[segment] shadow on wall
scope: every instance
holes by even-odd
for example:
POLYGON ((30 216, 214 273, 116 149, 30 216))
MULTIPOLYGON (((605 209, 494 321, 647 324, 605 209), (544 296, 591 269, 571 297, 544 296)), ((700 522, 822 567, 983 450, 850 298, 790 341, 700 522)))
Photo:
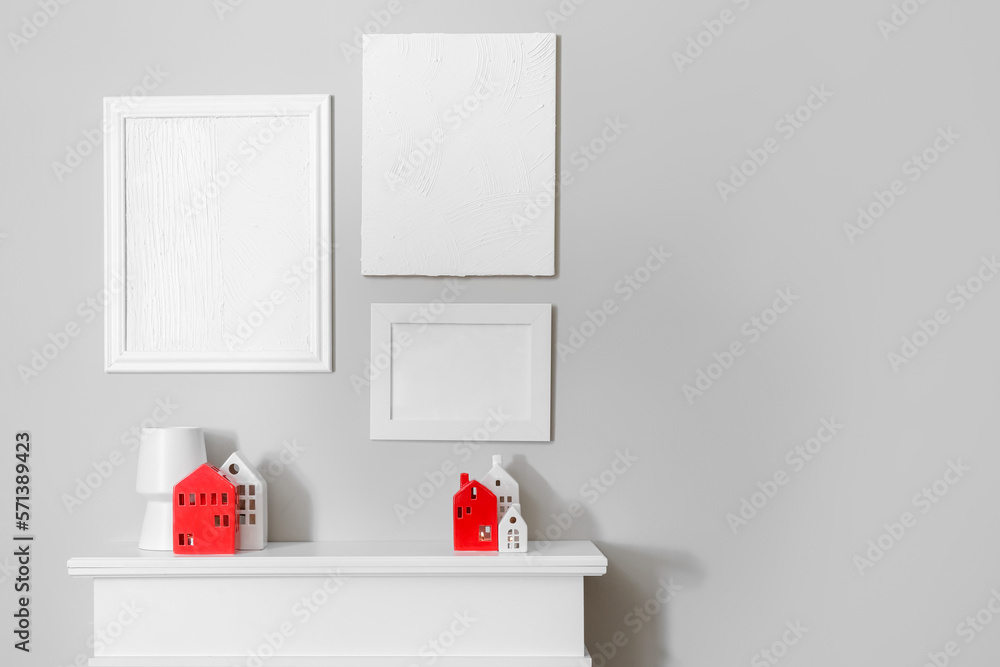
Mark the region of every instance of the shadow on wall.
POLYGON ((529 539, 543 549, 547 541, 566 539, 590 539, 593 534, 592 523, 589 513, 586 509, 574 516, 569 513, 569 504, 576 502, 586 507, 577 497, 566 499, 559 496, 545 478, 530 465, 525 455, 514 455, 509 462, 505 460, 504 467, 518 482, 521 505, 521 513, 529 527, 529 539))
POLYGON ((233 452, 239 450, 239 446, 238 437, 235 431, 230 431, 203 429, 208 463, 221 469, 223 464, 233 452))
POLYGON ((671 602, 674 597, 688 594, 703 581, 703 567, 690 553, 676 551, 631 548, 618 544, 598 541, 599 533, 590 510, 591 505, 581 496, 562 498, 531 465, 523 455, 515 455, 505 467, 519 482, 522 513, 529 526, 529 535, 536 548, 544 550, 549 542, 555 540, 592 540, 609 560, 608 571, 603 577, 586 577, 584 585, 585 605, 585 639, 595 667, 610 665, 669 664, 669 639, 667 632, 671 602))
POLYGON ((700 584, 704 577, 702 565, 688 553, 678 551, 630 548, 624 545, 594 541, 609 560, 608 571, 603 577, 585 577, 584 591, 586 611, 585 620, 586 645, 592 656, 594 667, 609 665, 670 664, 668 628, 674 597, 687 595, 700 584))
MULTIPOLYGON (((288 450, 295 444, 283 443, 281 450, 267 453, 261 461, 248 457, 250 463, 256 467, 267 483, 268 505, 268 541, 313 541, 313 512, 309 493, 303 480, 294 465, 295 452, 288 450)), ((220 467, 234 451, 240 451, 238 437, 234 431, 206 430, 205 435, 208 463, 220 467)))

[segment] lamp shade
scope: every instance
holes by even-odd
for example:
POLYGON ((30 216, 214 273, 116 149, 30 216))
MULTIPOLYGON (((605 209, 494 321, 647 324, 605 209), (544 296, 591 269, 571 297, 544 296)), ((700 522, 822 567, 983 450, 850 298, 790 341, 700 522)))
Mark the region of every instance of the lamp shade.
POLYGON ((147 505, 138 548, 152 550, 171 550, 173 545, 172 534, 172 493, 174 485, 207 461, 203 430, 199 427, 144 428, 139 448, 136 491, 146 497, 147 505))
POLYGON ((174 485, 202 464, 207 462, 206 450, 203 432, 200 427, 163 427, 159 428, 144 428, 139 449, 136 491, 141 494, 171 494, 174 485))

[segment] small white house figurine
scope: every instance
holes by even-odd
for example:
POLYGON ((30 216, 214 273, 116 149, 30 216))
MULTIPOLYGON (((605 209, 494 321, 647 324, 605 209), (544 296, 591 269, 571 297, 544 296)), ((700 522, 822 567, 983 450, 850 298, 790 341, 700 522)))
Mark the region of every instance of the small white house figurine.
POLYGON ((528 528, 521 515, 519 503, 513 503, 501 519, 498 525, 498 534, 499 538, 498 549, 500 553, 506 553, 527 552, 528 528))
POLYGON ((267 491, 266 482, 257 470, 238 452, 234 452, 225 462, 221 469, 222 474, 236 486, 237 494, 236 518, 238 526, 237 539, 237 550, 261 550, 267 545, 267 491))
POLYGON ((489 472, 480 478, 481 483, 492 491, 497 498, 497 505, 498 521, 502 519, 509 508, 513 505, 519 503, 519 487, 517 481, 502 467, 502 455, 492 455, 493 465, 489 472))

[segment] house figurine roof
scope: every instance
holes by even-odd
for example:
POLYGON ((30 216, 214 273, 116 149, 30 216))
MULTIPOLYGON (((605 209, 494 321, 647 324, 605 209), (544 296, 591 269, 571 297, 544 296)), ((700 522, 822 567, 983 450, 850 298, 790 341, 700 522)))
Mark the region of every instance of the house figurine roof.
POLYGON ((219 487, 225 487, 226 490, 233 485, 222 475, 220 470, 214 466, 206 463, 201 465, 177 483, 175 487, 189 488, 193 485, 197 485, 210 484, 219 487))
MULTIPOLYGON (((496 486, 511 488, 515 494, 518 492, 518 483, 503 467, 502 455, 493 455, 492 460, 493 464, 491 469, 486 474, 482 476, 482 483, 486 486, 492 489, 496 486), (499 480, 500 484, 496 484, 499 480)), ((512 502, 518 502, 516 499, 512 502)))
POLYGON ((521 506, 519 503, 515 503, 509 508, 503 517, 506 523, 511 523, 508 519, 512 516, 520 521, 524 521, 520 511, 521 506))
POLYGON ((499 522, 498 527, 498 549, 501 553, 508 552, 527 552, 528 528, 520 512, 520 503, 515 503, 508 508, 499 522))
POLYGON ((266 486, 266 481, 253 465, 248 462, 240 452, 233 452, 222 466, 221 471, 225 476, 231 480, 239 479, 241 483, 245 480, 252 480, 261 485, 266 486))
POLYGON ((475 487, 485 493, 483 497, 473 491, 473 499, 485 499, 491 497, 495 497, 495 494, 482 482, 470 478, 468 474, 469 473, 460 473, 460 484, 458 492, 454 496, 456 499, 471 487, 475 487))

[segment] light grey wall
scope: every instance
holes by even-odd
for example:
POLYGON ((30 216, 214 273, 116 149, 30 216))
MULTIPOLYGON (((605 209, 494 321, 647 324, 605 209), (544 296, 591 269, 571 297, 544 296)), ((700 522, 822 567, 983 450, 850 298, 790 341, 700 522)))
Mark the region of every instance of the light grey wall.
MULTIPOLYGON (((388 32, 558 32, 561 36, 561 162, 575 180, 562 191, 556 279, 469 279, 463 302, 543 301, 557 306, 557 342, 564 344, 608 298, 619 310, 555 370, 553 443, 492 445, 463 462, 448 443, 374 443, 367 440, 368 397, 350 382, 366 366, 371 302, 432 300, 444 287, 443 279, 362 278, 359 264, 360 60, 341 51, 388 2, 246 1, 222 18, 205 2, 70 2, 16 52, 8 34, 0 51, 2 159, 0 210, 0 311, 3 319, 2 438, 28 428, 34 437, 34 652, 27 658, 4 645, 0 662, 50 667, 89 653, 90 582, 68 579, 64 561, 114 540, 137 540, 142 507, 133 491, 136 457, 121 440, 163 401, 177 406, 163 423, 205 425, 216 464, 237 444, 254 461, 273 463, 271 540, 447 540, 452 479, 403 525, 392 508, 448 459, 482 472, 494 450, 511 458, 524 495, 524 514, 534 528, 597 542, 611 560, 607 577, 587 583, 587 643, 596 654, 621 630, 614 665, 762 665, 758 651, 781 639, 788 621, 809 628, 781 665, 920 665, 952 639, 962 651, 954 664, 981 665, 1000 653, 1000 621, 969 637, 957 625, 983 608, 1000 579, 997 421, 1000 281, 989 282, 963 307, 948 293, 1000 250, 997 149, 1000 6, 987 0, 901 4, 918 11, 885 40, 877 22, 891 19, 891 0, 687 2, 569 0, 557 1, 404 0, 388 32), (150 67, 166 73, 153 94, 328 93, 335 95, 335 373, 314 375, 104 375, 101 318, 88 322, 88 302, 102 291, 102 168, 99 148, 60 180, 52 165, 101 126, 101 96, 130 94, 150 67), (883 217, 850 244, 844 227, 898 178, 906 188, 883 217), (940 308, 949 319, 911 361, 894 370, 887 356, 940 308), (861 571, 853 559, 906 511, 916 521, 879 561, 861 571), (746 350, 691 405, 682 389, 736 340, 746 350), (673 55, 725 8, 733 22, 681 72, 673 55), (726 518, 779 470, 788 480, 735 535, 726 518), (70 322, 81 329, 38 376, 22 382, 18 369, 70 322), (778 150, 725 202, 715 183, 764 145, 778 150), (62 499, 117 449, 125 460, 71 513, 62 499), (960 136, 915 183, 903 164, 932 144, 940 127, 960 136), (617 283, 645 263, 651 245, 673 255, 629 300, 617 283), (789 290, 798 299, 755 341, 741 329, 774 302, 776 290, 789 290), (844 426, 802 469, 791 449, 815 435, 824 418, 844 426), (833 93, 792 136, 778 121, 807 101, 813 86, 833 93), (933 504, 918 495, 948 470, 950 460, 970 469, 933 504), (595 161, 580 160, 580 147, 596 141, 609 121, 625 128, 595 161), (592 490, 620 454, 637 458, 602 494, 592 490), (586 511, 563 532, 555 518, 576 500, 586 511), (682 587, 664 610, 652 602, 662 581, 682 587), (642 620, 632 610, 647 604, 654 613, 642 620)), ((39 5, 17 0, 3 4, 3 32, 20 32, 39 5)), ((8 508, 12 494, 12 445, 0 467, 8 508)), ((12 611, 11 579, 5 570, 1 608, 12 611)))

